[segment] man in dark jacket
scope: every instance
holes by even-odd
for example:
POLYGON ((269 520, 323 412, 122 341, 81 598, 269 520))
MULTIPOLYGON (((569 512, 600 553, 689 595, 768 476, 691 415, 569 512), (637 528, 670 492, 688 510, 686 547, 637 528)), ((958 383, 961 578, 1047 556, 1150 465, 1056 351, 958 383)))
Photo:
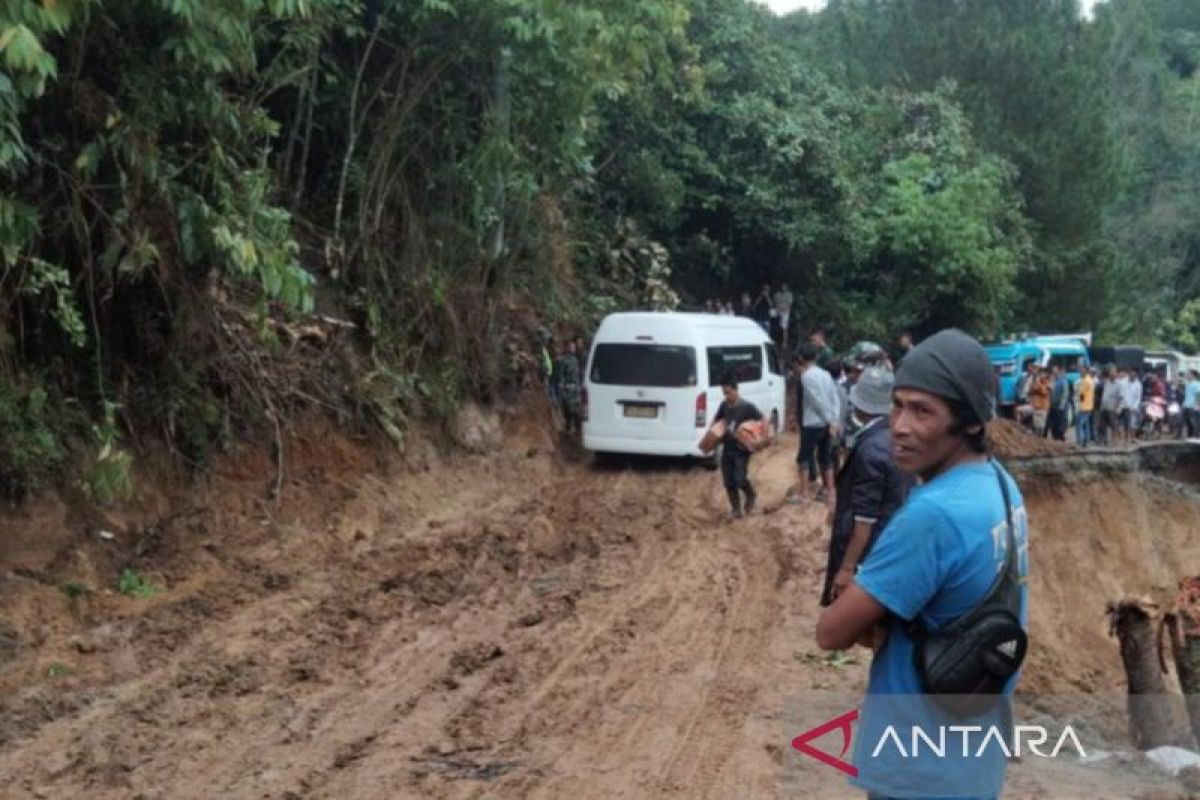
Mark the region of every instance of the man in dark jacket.
POLYGON ((864 371, 850 392, 853 432, 848 436, 849 456, 837 479, 836 503, 832 519, 832 533, 821 605, 828 606, 852 582, 858 565, 864 561, 874 542, 893 514, 903 503, 912 484, 912 478, 899 471, 892 460, 889 415, 892 403, 893 373, 884 367, 873 366, 864 371))

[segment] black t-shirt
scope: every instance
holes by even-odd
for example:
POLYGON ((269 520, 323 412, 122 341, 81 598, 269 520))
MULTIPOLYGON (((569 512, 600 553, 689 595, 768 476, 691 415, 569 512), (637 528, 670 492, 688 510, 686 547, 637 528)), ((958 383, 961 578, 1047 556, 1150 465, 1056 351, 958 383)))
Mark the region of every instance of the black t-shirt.
POLYGON ((724 420, 727 426, 723 442, 727 445, 736 444, 735 429, 744 422, 760 420, 764 417, 753 403, 740 398, 737 403, 731 407, 723 400, 714 418, 714 422, 724 420))

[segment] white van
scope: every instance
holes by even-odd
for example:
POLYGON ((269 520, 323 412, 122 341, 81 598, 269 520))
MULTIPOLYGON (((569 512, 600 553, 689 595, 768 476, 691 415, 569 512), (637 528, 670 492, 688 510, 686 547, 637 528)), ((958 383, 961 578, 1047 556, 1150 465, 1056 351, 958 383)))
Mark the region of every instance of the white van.
POLYGON ((605 318, 596 334, 586 366, 583 391, 583 443, 592 452, 704 457, 698 445, 722 401, 720 379, 730 370, 738 377, 740 395, 756 405, 779 432, 786 409, 786 382, 775 346, 760 326, 746 318, 705 313, 615 313, 605 318))

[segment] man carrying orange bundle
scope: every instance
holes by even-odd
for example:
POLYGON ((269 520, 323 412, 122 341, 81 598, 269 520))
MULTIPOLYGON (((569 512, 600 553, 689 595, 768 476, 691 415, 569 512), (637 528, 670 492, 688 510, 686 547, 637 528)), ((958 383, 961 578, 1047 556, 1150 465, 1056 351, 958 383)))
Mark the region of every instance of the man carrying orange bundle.
POLYGON ((740 397, 737 379, 731 373, 722 377, 722 390, 724 398, 714 417, 714 424, 723 424, 721 467, 723 481, 731 506, 731 518, 737 519, 752 511, 756 501, 756 494, 748 478, 748 468, 751 452, 743 443, 738 435, 738 428, 746 424, 760 422, 763 418, 761 411, 752 403, 740 397), (745 494, 745 504, 742 503, 741 494, 745 494))

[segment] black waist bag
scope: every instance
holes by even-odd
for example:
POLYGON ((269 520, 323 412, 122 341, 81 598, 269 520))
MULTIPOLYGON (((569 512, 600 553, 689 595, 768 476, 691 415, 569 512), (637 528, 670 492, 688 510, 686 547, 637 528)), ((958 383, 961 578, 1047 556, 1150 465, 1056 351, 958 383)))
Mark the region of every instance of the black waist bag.
POLYGON ((1005 565, 982 600, 970 611, 935 631, 927 631, 916 618, 905 630, 914 642, 915 665, 924 690, 940 708, 956 716, 976 716, 993 709, 1001 698, 1006 683, 1019 670, 1025 656, 1029 640, 1019 620, 1020 598, 1020 581, 1016 540, 1010 505, 1010 495, 1002 474, 993 461, 999 481, 1006 513, 1007 532, 1005 565))

